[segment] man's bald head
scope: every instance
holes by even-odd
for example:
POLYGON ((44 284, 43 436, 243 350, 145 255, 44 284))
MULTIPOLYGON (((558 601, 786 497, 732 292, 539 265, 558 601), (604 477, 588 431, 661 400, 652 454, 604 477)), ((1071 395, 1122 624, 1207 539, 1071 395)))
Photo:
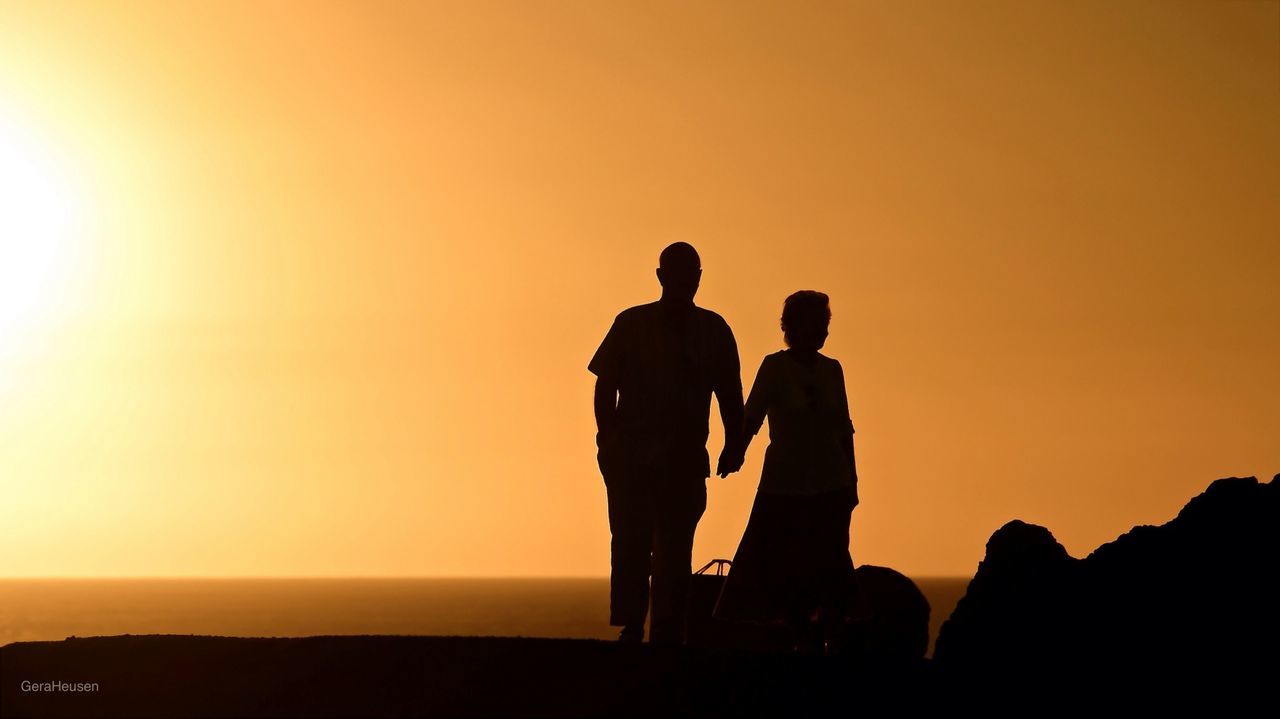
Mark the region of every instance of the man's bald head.
POLYGON ((698 288, 701 272, 700 258, 693 246, 685 242, 676 242, 666 247, 660 254, 657 276, 663 288, 663 301, 678 304, 691 304, 698 288))
POLYGON ((659 263, 659 268, 669 268, 679 271, 692 271, 700 269, 700 258, 695 248, 686 242, 677 242, 667 246, 660 254, 659 263))

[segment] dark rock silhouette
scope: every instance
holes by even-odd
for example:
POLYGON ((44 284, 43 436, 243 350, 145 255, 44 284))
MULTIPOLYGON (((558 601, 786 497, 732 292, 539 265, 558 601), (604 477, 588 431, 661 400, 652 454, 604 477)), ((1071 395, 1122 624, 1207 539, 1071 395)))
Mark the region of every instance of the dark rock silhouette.
POLYGON ((860 621, 848 625, 850 646, 868 663, 886 666, 905 666, 922 661, 928 649, 930 606, 925 596, 911 579, 891 568, 864 564, 858 567, 855 573, 868 616, 860 621))
POLYGON ((992 535, 976 576, 939 635, 934 656, 939 670, 968 682, 978 676, 1014 678, 1028 687, 1084 681, 1094 688, 1101 682, 1128 689, 1159 686, 1167 690, 1174 681, 1187 680, 1203 687, 1210 678, 1245 682, 1275 675, 1280 603, 1280 478, 1263 485, 1252 477, 1217 480, 1164 526, 1139 526, 1081 559, 1073 559, 1045 528, 1014 520, 992 535))
POLYGON ((1054 631, 1056 618, 1073 612, 1073 595, 1079 560, 1072 558, 1045 528, 1015 520, 998 529, 987 543, 986 556, 951 616, 941 627, 933 657, 941 663, 964 663, 968 665, 996 664, 1038 652, 1046 640, 1045 633, 1054 631))

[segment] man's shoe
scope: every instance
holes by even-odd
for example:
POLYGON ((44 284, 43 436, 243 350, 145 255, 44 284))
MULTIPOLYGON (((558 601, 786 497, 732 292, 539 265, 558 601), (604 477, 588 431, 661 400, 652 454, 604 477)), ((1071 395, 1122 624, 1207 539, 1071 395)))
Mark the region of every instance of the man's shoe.
POLYGON ((623 627, 618 637, 618 642, 631 643, 641 643, 644 639, 644 629, 643 625, 628 625, 623 627))

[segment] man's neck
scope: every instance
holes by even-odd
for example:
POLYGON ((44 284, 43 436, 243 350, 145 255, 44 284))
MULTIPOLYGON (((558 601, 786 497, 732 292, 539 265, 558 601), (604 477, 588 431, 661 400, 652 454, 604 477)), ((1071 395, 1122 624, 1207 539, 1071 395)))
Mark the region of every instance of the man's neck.
POLYGON ((692 300, 675 299, 664 295, 658 301, 659 306, 665 311, 673 313, 686 312, 693 309, 695 305, 692 300))

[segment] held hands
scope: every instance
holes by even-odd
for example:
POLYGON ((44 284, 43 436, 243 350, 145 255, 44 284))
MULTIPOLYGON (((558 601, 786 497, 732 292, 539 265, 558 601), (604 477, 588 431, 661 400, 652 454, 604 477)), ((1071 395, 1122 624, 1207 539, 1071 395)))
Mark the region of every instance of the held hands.
POLYGON ((738 443, 727 443, 720 454, 717 465, 716 474, 723 479, 732 473, 740 470, 745 460, 745 448, 738 443))

